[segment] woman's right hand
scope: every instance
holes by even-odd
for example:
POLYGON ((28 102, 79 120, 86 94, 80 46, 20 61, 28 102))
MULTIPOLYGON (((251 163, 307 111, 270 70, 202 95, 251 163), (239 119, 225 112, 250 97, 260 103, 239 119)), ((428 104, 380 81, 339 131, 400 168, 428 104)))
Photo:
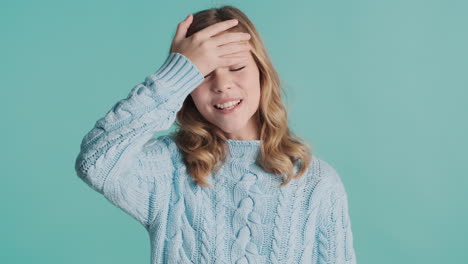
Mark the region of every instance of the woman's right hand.
POLYGON ((234 19, 223 21, 209 26, 195 33, 187 38, 186 33, 193 19, 192 13, 187 18, 178 24, 177 31, 171 45, 171 52, 180 53, 189 59, 201 72, 205 76, 218 67, 227 67, 239 63, 245 62, 249 53, 244 51, 250 50, 251 46, 247 40, 250 39, 250 34, 241 32, 222 32, 238 24, 238 20, 234 19))

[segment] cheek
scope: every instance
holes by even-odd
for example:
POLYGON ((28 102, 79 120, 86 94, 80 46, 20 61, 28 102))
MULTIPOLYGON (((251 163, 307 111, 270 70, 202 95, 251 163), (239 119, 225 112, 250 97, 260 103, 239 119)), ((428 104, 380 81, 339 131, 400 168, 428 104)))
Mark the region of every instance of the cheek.
POLYGON ((254 101, 255 99, 254 103, 253 101, 254 107, 255 112, 258 108, 260 104, 260 93, 258 92, 257 91, 254 97, 254 101))
POLYGON ((251 99, 257 103, 258 100, 259 102, 260 94, 260 84, 259 80, 255 78, 251 78, 250 80, 249 78, 249 82, 245 83, 245 87, 248 87, 247 92, 251 98, 251 99))
POLYGON ((202 89, 199 89, 202 87, 199 87, 190 93, 190 94, 196 106, 200 105, 204 100, 204 98, 202 89))
POLYGON ((198 100, 200 93, 200 87, 197 87, 197 88, 193 90, 190 94, 190 95, 194 101, 194 102, 198 100))
POLYGON ((202 113, 207 113, 205 112, 210 111, 209 106, 210 105, 209 102, 208 98, 202 94, 194 93, 192 91, 191 96, 193 101, 198 111, 202 113))

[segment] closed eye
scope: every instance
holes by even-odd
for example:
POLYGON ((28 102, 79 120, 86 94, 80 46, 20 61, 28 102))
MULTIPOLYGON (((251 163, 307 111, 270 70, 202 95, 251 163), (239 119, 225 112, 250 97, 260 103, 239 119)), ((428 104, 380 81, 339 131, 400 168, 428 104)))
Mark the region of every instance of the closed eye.
MULTIPOLYGON (((242 66, 244 67, 239 67, 241 68, 230 70, 233 71, 239 71, 245 68, 247 66, 242 66)), ((207 75, 203 77, 206 78, 210 76, 212 74, 210 73, 207 75)))
POLYGON ((231 70, 233 71, 237 71, 241 70, 247 66, 243 66, 243 67, 237 69, 231 70))

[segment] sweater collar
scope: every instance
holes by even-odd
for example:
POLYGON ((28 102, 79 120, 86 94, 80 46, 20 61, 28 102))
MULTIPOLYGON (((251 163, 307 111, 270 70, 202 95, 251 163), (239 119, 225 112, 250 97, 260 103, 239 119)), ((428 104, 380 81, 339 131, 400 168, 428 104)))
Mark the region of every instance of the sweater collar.
POLYGON ((253 161, 255 160, 260 150, 261 142, 261 140, 239 140, 227 139, 226 142, 228 143, 230 155, 234 158, 238 158, 249 159, 253 161))

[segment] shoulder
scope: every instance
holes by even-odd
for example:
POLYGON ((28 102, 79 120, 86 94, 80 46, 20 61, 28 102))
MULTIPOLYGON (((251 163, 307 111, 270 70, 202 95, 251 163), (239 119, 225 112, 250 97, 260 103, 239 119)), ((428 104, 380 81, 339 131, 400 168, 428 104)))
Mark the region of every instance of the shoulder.
POLYGON ((341 178, 340 174, 335 167, 328 162, 321 158, 314 155, 311 162, 308 175, 315 184, 314 191, 316 195, 321 197, 321 199, 325 198, 334 199, 341 197, 346 196, 345 187, 341 178))
POLYGON ((316 181, 321 181, 329 183, 332 182, 336 182, 341 180, 338 172, 337 171, 330 163, 319 157, 314 154, 312 157, 306 172, 310 178, 311 178, 316 181))
POLYGON ((341 179, 340 174, 330 163, 322 159, 318 158, 317 157, 318 170, 318 174, 324 183, 330 186, 333 186, 337 188, 341 188, 343 187, 343 183, 341 179))

